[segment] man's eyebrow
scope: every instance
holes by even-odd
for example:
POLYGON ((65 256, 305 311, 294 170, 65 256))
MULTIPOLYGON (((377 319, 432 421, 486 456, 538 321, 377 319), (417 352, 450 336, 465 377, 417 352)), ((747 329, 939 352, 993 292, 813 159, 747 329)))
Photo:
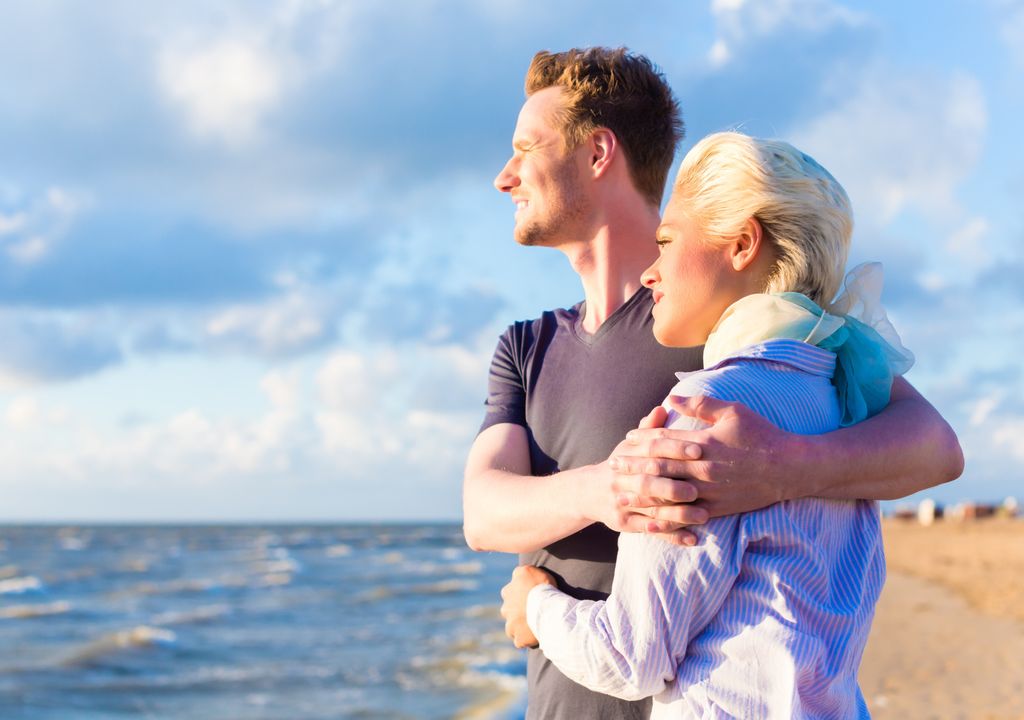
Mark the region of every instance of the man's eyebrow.
POLYGON ((513 140, 513 147, 514 149, 523 151, 527 150, 537 142, 534 139, 521 137, 513 140))

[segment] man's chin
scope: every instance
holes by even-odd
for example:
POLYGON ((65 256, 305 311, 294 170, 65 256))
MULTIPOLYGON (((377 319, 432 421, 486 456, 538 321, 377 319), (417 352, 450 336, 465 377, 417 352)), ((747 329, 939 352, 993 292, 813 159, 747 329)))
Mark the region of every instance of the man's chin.
POLYGON ((540 235, 536 233, 524 233, 516 232, 514 235, 514 239, 519 245, 527 247, 537 246, 542 244, 540 235))

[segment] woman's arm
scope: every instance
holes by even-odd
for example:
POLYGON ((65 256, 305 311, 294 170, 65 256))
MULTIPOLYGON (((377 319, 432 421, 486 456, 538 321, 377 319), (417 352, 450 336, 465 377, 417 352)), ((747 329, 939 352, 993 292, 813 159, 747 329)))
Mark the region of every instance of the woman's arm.
MULTIPOLYGON (((697 546, 683 550, 646 535, 621 535, 612 591, 607 601, 580 601, 542 582, 525 594, 522 587, 503 590, 506 603, 502 613, 508 618, 521 611, 545 655, 568 677, 594 691, 628 700, 657 695, 675 677, 690 639, 704 629, 720 608, 739 571, 742 550, 738 536, 739 518, 729 517, 710 521, 697 546), (527 599, 525 608, 509 608, 510 599, 517 596, 527 599)), ((524 575, 520 575, 520 582, 532 582, 524 575)))

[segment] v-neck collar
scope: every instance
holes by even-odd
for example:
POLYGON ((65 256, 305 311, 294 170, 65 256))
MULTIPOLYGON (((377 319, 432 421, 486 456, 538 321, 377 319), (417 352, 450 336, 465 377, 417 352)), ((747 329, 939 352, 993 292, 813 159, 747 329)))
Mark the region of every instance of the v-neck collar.
POLYGON ((586 301, 584 300, 575 306, 576 316, 572 325, 573 333, 578 340, 586 345, 591 346, 597 342, 636 305, 650 296, 650 290, 642 286, 609 316, 593 334, 584 330, 582 326, 586 311, 586 301))

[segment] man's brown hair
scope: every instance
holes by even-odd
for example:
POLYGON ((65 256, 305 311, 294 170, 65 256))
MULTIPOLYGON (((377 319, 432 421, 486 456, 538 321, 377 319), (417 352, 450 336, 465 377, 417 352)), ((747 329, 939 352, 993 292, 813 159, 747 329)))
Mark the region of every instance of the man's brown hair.
POLYGON ((527 96, 548 87, 557 86, 563 90, 565 106, 562 111, 562 133, 568 149, 576 148, 597 128, 606 128, 612 131, 623 147, 631 177, 637 189, 655 206, 660 206, 666 179, 673 160, 676 147, 684 133, 680 108, 663 76, 648 58, 622 48, 614 49, 595 47, 555 53, 540 51, 534 57, 526 76, 525 91, 527 96))

